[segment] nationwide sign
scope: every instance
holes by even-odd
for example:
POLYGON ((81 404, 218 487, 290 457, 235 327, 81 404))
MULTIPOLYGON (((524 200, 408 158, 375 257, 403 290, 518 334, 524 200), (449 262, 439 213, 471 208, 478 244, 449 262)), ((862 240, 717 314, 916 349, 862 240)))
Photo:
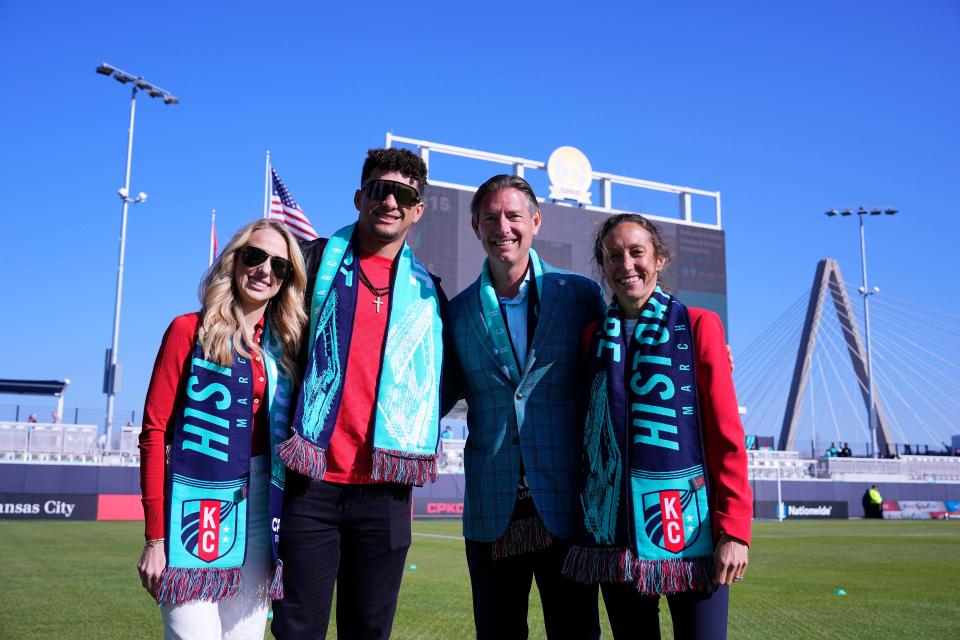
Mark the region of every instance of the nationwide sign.
MULTIPOLYGON (((783 517, 790 519, 845 519, 849 518, 848 503, 844 501, 785 501, 783 517)), ((773 501, 761 501, 756 504, 755 517, 773 519, 777 518, 777 503, 773 501)))
POLYGON ((0 496, 0 519, 25 519, 88 520, 96 519, 97 514, 98 496, 87 494, 70 495, 66 494, 47 494, 3 493, 0 496))

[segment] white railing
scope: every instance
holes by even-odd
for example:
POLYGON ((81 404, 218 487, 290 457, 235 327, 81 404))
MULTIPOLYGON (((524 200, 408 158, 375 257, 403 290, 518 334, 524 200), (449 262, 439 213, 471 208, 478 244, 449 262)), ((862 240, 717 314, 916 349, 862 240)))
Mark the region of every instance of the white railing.
POLYGON ((779 478, 784 480, 803 479, 812 479, 817 477, 817 461, 812 459, 802 459, 797 451, 780 451, 768 449, 761 450, 748 450, 748 476, 752 479, 777 479, 779 473, 779 478))
POLYGON ((903 456, 897 459, 843 458, 832 457, 819 460, 819 476, 842 480, 866 480, 879 477, 895 477, 908 481, 960 482, 960 457, 940 456, 903 456))
MULTIPOLYGON (((673 218, 643 213, 648 217, 683 224, 717 229, 721 229, 721 195, 719 191, 712 191, 601 172, 591 171, 592 179, 600 185, 600 206, 586 205, 584 209, 611 214, 625 212, 612 205, 612 185, 619 185, 678 195, 678 216, 673 218), (693 221, 692 196, 703 196, 713 200, 715 219, 713 223, 693 221)), ((396 143, 414 146, 429 169, 431 153, 438 153, 499 164, 510 167, 513 174, 524 177, 526 169, 546 171, 546 162, 536 160, 398 136, 388 132, 386 136, 386 147, 390 148, 396 143)), ((475 189, 475 187, 430 179, 430 184, 461 189, 475 189)))
POLYGON ((464 473, 464 469, 463 452, 466 440, 462 439, 446 438, 441 438, 438 450, 439 455, 438 466, 438 472, 443 473, 460 474, 464 473))
POLYGON ((67 462, 135 466, 139 464, 139 454, 138 443, 140 427, 124 427, 121 432, 121 448, 116 451, 105 450, 106 438, 98 435, 97 425, 85 425, 0 421, 0 462, 67 462))
POLYGON ((94 461, 98 458, 97 443, 97 426, 93 425, 56 424, 52 423, 9 422, 3 421, 0 425, 0 459, 11 461, 75 461, 79 462, 94 461))

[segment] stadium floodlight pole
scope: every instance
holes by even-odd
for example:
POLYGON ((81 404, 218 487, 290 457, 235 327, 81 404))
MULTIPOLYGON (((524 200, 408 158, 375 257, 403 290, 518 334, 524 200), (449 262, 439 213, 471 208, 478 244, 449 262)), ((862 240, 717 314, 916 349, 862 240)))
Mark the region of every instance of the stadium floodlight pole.
POLYGON ((165 104, 170 105, 179 104, 179 98, 138 76, 133 75, 106 63, 102 63, 95 71, 99 74, 112 77, 122 84, 132 83, 124 186, 117 191, 122 201, 122 208, 114 317, 111 347, 107 352, 104 376, 104 392, 107 396, 105 427, 108 447, 113 448, 113 425, 115 397, 118 384, 118 364, 117 357, 120 323, 127 220, 129 205, 144 202, 148 196, 141 191, 134 199, 129 197, 137 90, 145 90, 150 97, 162 99, 165 104))
MULTIPOLYGON (((867 391, 868 399, 868 421, 871 443, 872 458, 879 458, 876 408, 874 398, 874 384, 872 372, 872 354, 869 303, 869 297, 880 292, 879 287, 868 288, 865 234, 864 218, 868 215, 878 216, 882 214, 895 215, 897 210, 890 208, 884 210, 878 209, 868 210, 861 206, 856 212, 859 219, 859 232, 863 285, 858 289, 863 298, 864 308, 866 362, 867 391)), ((828 217, 840 216, 848 217, 852 215, 850 208, 838 212, 835 208, 825 212, 828 217)))

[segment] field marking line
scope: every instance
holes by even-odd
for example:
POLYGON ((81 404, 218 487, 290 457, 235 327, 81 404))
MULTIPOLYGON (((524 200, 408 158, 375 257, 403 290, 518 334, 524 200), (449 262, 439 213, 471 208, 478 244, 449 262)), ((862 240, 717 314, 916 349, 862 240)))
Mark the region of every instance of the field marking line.
POLYGON ((413 532, 413 536, 418 536, 434 538, 453 540, 463 540, 463 536, 458 536, 443 534, 439 534, 420 532, 413 532))

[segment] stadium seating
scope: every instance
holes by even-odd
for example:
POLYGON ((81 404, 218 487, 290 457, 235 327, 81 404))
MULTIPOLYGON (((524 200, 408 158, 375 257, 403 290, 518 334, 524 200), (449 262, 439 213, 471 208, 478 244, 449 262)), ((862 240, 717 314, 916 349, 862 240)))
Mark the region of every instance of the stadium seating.
POLYGON ((97 462, 96 441, 97 426, 92 425, 69 425, 45 423, 0 422, 0 459, 10 461, 37 462, 97 462))
POLYGON ((960 481, 960 457, 936 456, 903 456, 897 459, 843 458, 832 457, 818 460, 818 476, 838 480, 861 481, 874 481, 881 476, 886 482, 905 481, 951 482, 960 481))
POLYGON ((775 479, 779 476, 781 480, 807 479, 816 477, 817 464, 816 460, 800 458, 799 451, 778 451, 770 449, 761 449, 759 450, 748 450, 748 476, 752 479, 775 479))
POLYGON ((438 469, 438 473, 463 474, 464 470, 463 452, 466 440, 462 439, 441 439, 439 452, 438 469))

